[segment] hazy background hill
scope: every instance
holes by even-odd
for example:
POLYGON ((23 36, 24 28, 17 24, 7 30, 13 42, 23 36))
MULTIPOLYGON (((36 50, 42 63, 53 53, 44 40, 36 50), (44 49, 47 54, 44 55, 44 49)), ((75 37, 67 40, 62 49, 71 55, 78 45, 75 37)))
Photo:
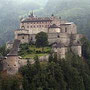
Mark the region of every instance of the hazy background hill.
POLYGON ((34 11, 37 15, 44 16, 42 15, 46 16, 49 15, 49 17, 52 13, 58 16, 62 16, 61 17, 70 21, 72 21, 76 23, 78 27, 79 32, 82 33, 84 33, 90 40, 90 34, 89 36, 90 32, 90 0, 35 0, 37 1, 31 0, 0 0, 0 13, 1 11, 0 16, 0 44, 4 43, 9 40, 13 39, 13 31, 19 27, 19 21, 20 17, 25 16, 28 14, 29 14, 30 11, 34 10, 34 11))
POLYGON ((47 0, 35 0, 37 1, 29 0, 0 0, 0 44, 4 43, 9 40, 13 39, 14 35, 13 36, 13 31, 19 27, 19 20, 21 17, 26 15, 29 14, 30 11, 35 10, 37 11, 43 8, 47 0))
POLYGON ((61 16, 61 17, 70 21, 72 21, 76 23, 78 27, 78 29, 80 33, 85 33, 83 34, 87 35, 87 36, 90 40, 90 0, 48 0, 48 2, 44 9, 45 14, 47 14, 47 11, 49 15, 50 14, 54 13, 56 15, 61 16))

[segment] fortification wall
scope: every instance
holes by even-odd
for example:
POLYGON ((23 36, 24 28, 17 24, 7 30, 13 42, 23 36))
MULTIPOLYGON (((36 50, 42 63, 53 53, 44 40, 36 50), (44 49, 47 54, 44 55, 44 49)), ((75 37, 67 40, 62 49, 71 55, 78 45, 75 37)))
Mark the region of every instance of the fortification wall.
POLYGON ((18 34, 29 34, 29 31, 24 29, 25 30, 16 30, 14 31, 15 37, 15 39, 18 39, 18 34))
POLYGON ((49 28, 48 33, 60 33, 61 31, 61 29, 59 28, 49 28))
POLYGON ((73 34, 77 34, 77 28, 75 24, 70 24, 72 25, 67 24, 63 24, 62 26, 61 24, 61 31, 62 33, 73 34))
POLYGON ((20 40, 22 44, 25 43, 29 43, 29 35, 25 34, 27 35, 23 34, 25 35, 21 34, 23 35, 18 35, 17 39, 18 37, 18 40, 20 40))
POLYGON ((72 46, 72 48, 71 46, 72 50, 75 54, 80 56, 81 58, 82 54, 82 46, 72 46))
POLYGON ((58 58, 65 59, 66 54, 67 50, 67 47, 63 47, 61 48, 53 48, 53 51, 57 53, 58 58))
POLYGON ((40 32, 43 32, 48 33, 48 28, 33 28, 29 29, 29 34, 36 34, 40 32))

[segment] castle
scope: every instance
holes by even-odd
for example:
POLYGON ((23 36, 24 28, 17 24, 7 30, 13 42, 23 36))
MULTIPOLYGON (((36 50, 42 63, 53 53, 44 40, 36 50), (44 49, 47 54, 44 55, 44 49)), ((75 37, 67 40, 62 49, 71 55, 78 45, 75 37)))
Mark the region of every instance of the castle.
MULTIPOLYGON (((72 52, 81 57, 82 55, 82 47, 80 41, 80 40, 82 37, 82 35, 77 33, 77 27, 73 22, 69 22, 61 19, 61 17, 59 17, 59 18, 53 15, 50 16, 52 17, 35 17, 32 12, 27 18, 22 18, 20 21, 20 29, 18 29, 14 31, 15 35, 15 38, 13 46, 12 43, 7 43, 7 48, 13 47, 12 48, 10 52, 7 56, 7 58, 3 59, 3 71, 7 71, 8 74, 13 74, 17 73, 19 68, 22 66, 26 65, 27 63, 27 61, 19 58, 17 53, 18 51, 19 44, 28 43, 33 42, 34 44, 36 40, 35 38, 36 34, 40 33, 38 32, 43 32, 47 33, 48 37, 49 44, 53 45, 52 46, 52 48, 53 52, 57 53, 58 56, 60 56, 60 58, 65 58, 66 54, 67 53, 69 48, 73 51, 72 52)), ((48 59, 48 56, 46 57, 41 58, 41 62, 42 61, 46 59, 48 59)), ((34 63, 33 61, 32 63, 34 63)))
POLYGON ((82 51, 80 42, 80 38, 83 36, 81 34, 77 34, 77 26, 72 22, 65 21, 61 19, 61 17, 58 17, 60 18, 54 16, 55 15, 51 15, 51 17, 41 17, 39 18, 34 16, 32 12, 31 15, 30 15, 26 18, 25 19, 21 19, 20 28, 21 29, 15 30, 15 39, 16 39, 20 40, 23 45, 23 43, 27 43, 31 42, 35 43, 36 40, 35 39, 36 34, 40 32, 44 32, 47 33, 48 37, 49 44, 53 44, 53 49, 55 52, 59 52, 60 55, 61 53, 61 58, 65 58, 65 54, 67 51, 67 50, 71 43, 72 41, 71 49, 72 47, 72 51, 81 57, 82 51), (57 49, 58 48, 60 49, 57 49))

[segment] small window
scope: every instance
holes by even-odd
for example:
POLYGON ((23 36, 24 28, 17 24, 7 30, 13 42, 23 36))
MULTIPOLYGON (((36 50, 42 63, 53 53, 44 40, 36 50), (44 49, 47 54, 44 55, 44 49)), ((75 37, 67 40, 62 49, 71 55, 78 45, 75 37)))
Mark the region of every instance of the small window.
POLYGON ((14 66, 16 66, 15 64, 14 66))
POLYGON ((47 25, 44 26, 47 28, 47 25))
POLYGON ((41 28, 41 25, 40 26, 41 28))
POLYGON ((29 26, 26 27, 29 28, 29 26))
POLYGON ((31 37, 31 42, 33 39, 33 37, 31 37))
POLYGON ((65 28, 65 32, 67 32, 67 28, 65 28))
POLYGON ((23 26, 20 28, 25 29, 25 27, 23 26))
POLYGON ((24 39, 24 37, 21 38, 24 39))
POLYGON ((59 34, 57 37, 60 38, 59 34))

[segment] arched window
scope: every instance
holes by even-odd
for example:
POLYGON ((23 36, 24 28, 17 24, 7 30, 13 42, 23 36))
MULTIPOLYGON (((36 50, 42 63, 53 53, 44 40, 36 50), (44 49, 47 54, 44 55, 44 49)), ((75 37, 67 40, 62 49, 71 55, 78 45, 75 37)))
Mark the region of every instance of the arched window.
POLYGON ((23 26, 20 28, 25 29, 25 27, 23 26))

